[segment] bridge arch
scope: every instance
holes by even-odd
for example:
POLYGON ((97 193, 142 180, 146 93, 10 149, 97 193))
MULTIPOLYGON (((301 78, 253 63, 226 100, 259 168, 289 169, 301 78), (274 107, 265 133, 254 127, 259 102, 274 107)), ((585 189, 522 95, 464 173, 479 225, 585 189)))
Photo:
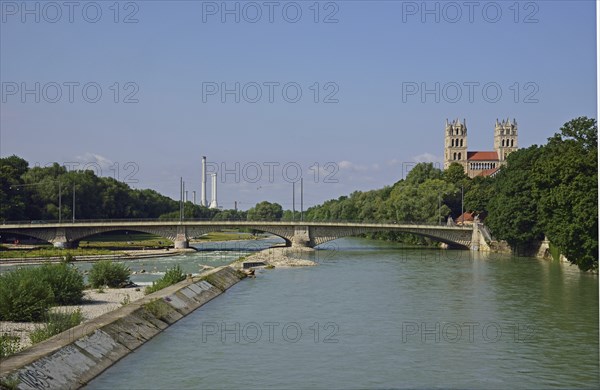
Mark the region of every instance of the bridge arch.
POLYGON ((434 241, 447 244, 449 247, 459 249, 469 249, 470 243, 470 231, 463 237, 460 238, 450 232, 444 236, 433 234, 416 229, 396 228, 383 227, 379 228, 373 228, 369 227, 363 228, 349 228, 336 231, 334 235, 330 233, 327 228, 314 227, 311 242, 312 246, 316 246, 344 237, 357 236, 363 234, 379 232, 394 232, 411 234, 428 238, 434 241))
POLYGON ((3 237, 7 233, 11 234, 15 234, 20 236, 24 236, 33 238, 50 243, 52 243, 56 235, 53 231, 41 230, 27 230, 23 231, 19 230, 12 230, 3 230, 2 233, 3 237))
POLYGON ((17 224, 10 226, 0 225, 0 232, 21 234, 37 238, 52 243, 56 246, 64 246, 96 234, 121 230, 149 233, 172 240, 177 248, 184 248, 188 246, 189 239, 211 232, 231 228, 244 228, 272 234, 283 239, 287 246, 306 246, 313 247, 343 237, 376 232, 388 231, 399 232, 418 235, 439 242, 445 243, 452 247, 467 248, 473 248, 471 240, 475 240, 475 248, 478 242, 477 228, 451 226, 429 225, 397 224, 318 222, 272 222, 226 221, 218 222, 204 221, 112 221, 88 222, 84 221, 76 223, 24 224, 17 224))

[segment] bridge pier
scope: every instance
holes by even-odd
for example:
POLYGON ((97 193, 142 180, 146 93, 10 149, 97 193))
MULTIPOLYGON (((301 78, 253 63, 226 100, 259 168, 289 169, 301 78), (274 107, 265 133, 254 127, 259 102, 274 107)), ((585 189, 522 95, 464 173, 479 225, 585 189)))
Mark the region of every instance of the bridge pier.
POLYGON ((79 242, 75 241, 56 241, 58 242, 53 242, 53 246, 56 248, 63 249, 75 249, 79 247, 79 242))
POLYGON ((311 230, 309 226, 294 226, 294 234, 291 241, 291 246, 294 247, 310 247, 310 248, 314 247, 313 241, 311 235, 311 230))
POLYGON ((177 249, 184 249, 189 248, 189 241, 187 240, 175 240, 174 243, 174 248, 177 249))
POLYGON ((56 228, 55 231, 54 238, 50 240, 54 247, 62 249, 73 248, 77 248, 79 243, 78 241, 68 241, 66 231, 64 228, 56 228))
POLYGON ((177 249, 185 249, 189 247, 189 239, 187 235, 187 231, 185 227, 182 227, 178 226, 177 228, 177 232, 176 237, 174 241, 174 248, 177 249))
POLYGON ((473 251, 490 251, 490 248, 480 228, 479 223, 474 223, 473 228, 470 249, 473 251))

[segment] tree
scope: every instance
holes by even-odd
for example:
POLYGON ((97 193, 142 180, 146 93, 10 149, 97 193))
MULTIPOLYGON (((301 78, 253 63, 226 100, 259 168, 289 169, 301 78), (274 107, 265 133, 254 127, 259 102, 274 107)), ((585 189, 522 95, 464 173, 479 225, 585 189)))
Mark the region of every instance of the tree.
MULTIPOLYGON (((25 160, 16 156, 0 158, 0 220, 14 221, 18 220, 59 219, 59 192, 62 193, 62 217, 69 218, 72 214, 72 194, 75 187, 76 203, 76 218, 81 219, 104 218, 155 218, 178 209, 179 203, 152 190, 140 190, 132 189, 126 184, 109 177, 98 177, 93 170, 81 171, 67 171, 65 167, 55 163, 50 166, 29 168, 25 160)), ((189 211, 194 218, 211 218, 220 211, 194 208, 189 211)), ((189 210, 186 205, 186 216, 189 210)))
POLYGON ((240 220, 238 221, 246 220, 246 217, 245 212, 237 210, 227 209, 229 210, 223 210, 213 216, 212 220, 215 221, 225 221, 240 220))
POLYGON ((539 200, 538 217, 544 232, 550 241, 560 248, 561 252, 573 263, 577 264, 583 270, 598 269, 598 204, 597 125, 595 120, 584 117, 580 117, 565 124, 561 129, 561 133, 555 134, 544 148, 544 152, 533 169, 537 196, 539 200))
POLYGON ((389 198, 386 203, 390 209, 393 219, 398 222, 414 222, 437 223, 442 219, 445 220, 448 215, 451 211, 447 205, 442 202, 444 198, 456 192, 456 186, 446 182, 438 178, 439 179, 429 179, 419 185, 411 183, 408 180, 392 190, 389 198), (439 211, 440 200, 442 200, 441 209, 441 214, 439 211))
POLYGON ((28 170, 28 162, 14 155, 9 157, 0 158, 0 219, 13 220, 17 220, 26 219, 27 210, 26 209, 26 204, 28 200, 28 187, 20 187, 23 183, 21 176, 28 170))
POLYGON ((442 177, 446 182, 456 184, 454 185, 459 185, 463 184, 469 180, 469 178, 466 174, 462 165, 455 162, 452 162, 449 166, 443 173, 442 177))
POLYGON ((543 229, 538 220, 537 208, 538 202, 534 189, 534 180, 531 174, 531 169, 540 157, 543 150, 536 145, 516 151, 510 154, 507 159, 507 165, 501 169, 494 180, 493 189, 494 196, 490 200, 488 205, 489 215, 486 222, 496 237, 507 241, 511 246, 516 247, 523 245, 528 245, 535 241, 543 238, 543 229))
POLYGON ((406 177, 406 182, 410 184, 420 184, 424 182, 428 179, 442 179, 442 171, 438 168, 434 167, 433 163, 418 163, 409 172, 406 177))
POLYGON ((283 212, 281 205, 275 203, 271 203, 267 201, 264 201, 259 203, 254 207, 248 210, 247 215, 247 221, 277 221, 281 219, 283 212))
POLYGON ((490 200, 494 195, 494 179, 491 177, 487 177, 477 176, 471 180, 470 185, 464 196, 464 201, 465 209, 468 210, 473 211, 479 214, 487 212, 490 200))

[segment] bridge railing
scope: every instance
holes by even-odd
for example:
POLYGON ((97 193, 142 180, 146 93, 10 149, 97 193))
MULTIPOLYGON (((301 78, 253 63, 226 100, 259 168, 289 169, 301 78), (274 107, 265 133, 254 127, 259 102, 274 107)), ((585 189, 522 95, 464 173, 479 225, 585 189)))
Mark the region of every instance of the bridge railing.
MULTIPOLYGON (((277 219, 279 220, 252 221, 236 219, 217 220, 206 218, 190 218, 181 220, 177 218, 173 219, 145 218, 140 218, 136 219, 78 219, 74 221, 70 220, 47 220, 1 221, 1 225, 31 225, 31 226, 63 224, 70 227, 74 224, 81 224, 100 223, 104 224, 117 223, 136 223, 141 222, 170 223, 209 222, 216 225, 220 223, 229 224, 233 223, 248 224, 266 224, 270 223, 277 224, 305 224, 309 225, 316 224, 321 224, 325 225, 330 224, 346 225, 350 226, 355 225, 398 225, 427 226, 445 228, 446 224, 440 224, 417 221, 369 220, 338 220, 316 221, 296 221, 277 219)), ((472 229, 470 226, 453 226, 453 228, 472 229)))

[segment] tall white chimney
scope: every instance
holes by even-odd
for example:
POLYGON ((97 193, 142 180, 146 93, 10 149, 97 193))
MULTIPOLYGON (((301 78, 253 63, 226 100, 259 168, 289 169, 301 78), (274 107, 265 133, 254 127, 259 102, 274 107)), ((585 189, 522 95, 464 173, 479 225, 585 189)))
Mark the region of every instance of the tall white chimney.
POLYGON ((206 156, 202 156, 202 170, 201 191, 201 201, 200 205, 205 207, 207 206, 206 189, 206 156))
POLYGON ((211 197, 211 202, 209 207, 210 209, 214 209, 218 208, 217 197, 217 175, 216 173, 212 173, 212 184, 211 188, 212 192, 211 197))

